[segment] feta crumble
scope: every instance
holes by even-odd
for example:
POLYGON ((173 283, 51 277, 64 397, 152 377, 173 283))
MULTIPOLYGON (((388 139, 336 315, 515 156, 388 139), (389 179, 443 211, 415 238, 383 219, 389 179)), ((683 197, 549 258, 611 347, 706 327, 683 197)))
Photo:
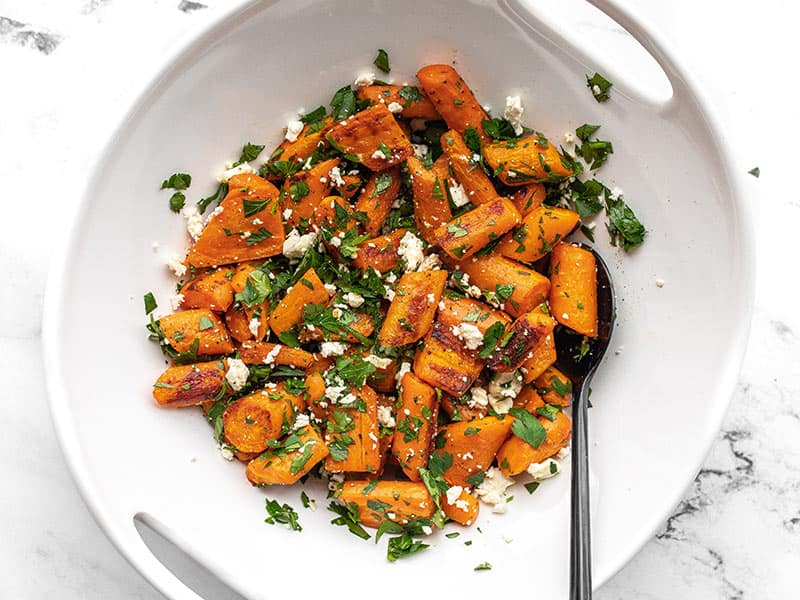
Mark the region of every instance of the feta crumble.
POLYGON ((285 135, 285 139, 290 142, 294 142, 297 141, 299 135, 302 131, 304 127, 303 123, 298 120, 290 120, 287 124, 287 129, 285 135))
POLYGON ((479 386, 473 386, 470 390, 470 399, 468 402, 468 406, 472 408, 486 407, 489 403, 489 399, 488 392, 483 388, 479 386))
POLYGON ((203 219, 196 206, 193 204, 183 208, 181 212, 186 222, 187 231, 194 240, 197 240, 200 236, 204 227, 203 219))
POLYGON ((229 447, 218 444, 218 448, 223 459, 227 461, 233 461, 235 457, 233 451, 229 447))
POLYGON ((378 406, 377 411, 377 418, 380 425, 387 428, 392 428, 396 426, 396 422, 390 407, 386 406, 378 406))
POLYGON ((264 357, 263 363, 268 365, 274 363, 281 350, 281 345, 275 345, 273 349, 264 357))
POLYGON ((416 271, 424 271, 435 270, 439 269, 442 265, 439 255, 435 254, 431 254, 425 256, 419 265, 416 271))
POLYGON ((170 296, 170 305, 173 311, 177 311, 180 309, 181 305, 185 299, 184 294, 180 293, 170 296))
POLYGON ((285 220, 287 220, 291 217, 293 213, 293 209, 291 208, 287 208, 283 211, 282 215, 285 220))
POLYGON ((665 284, 665 283, 664 279, 658 278, 655 281, 655 283, 658 288, 663 288, 665 284))
POLYGON ((227 359, 228 367, 227 371, 225 375, 227 381, 234 391, 238 391, 242 389, 246 383, 249 375, 249 370, 245 363, 242 360, 234 358, 227 359))
POLYGON ((405 374, 411 371, 411 362, 403 361, 395 377, 396 383, 400 384, 405 374))
POLYGON ((415 157, 422 159, 427 155, 429 151, 429 147, 425 144, 420 144, 412 143, 413 148, 415 157))
POLYGON ((343 295, 343 299, 350 307, 357 308, 364 304, 364 298, 360 294, 352 292, 348 292, 343 295))
POLYGON ((316 242, 317 235, 314 231, 303 235, 300 235, 297 229, 292 229, 284 240, 283 249, 283 255, 290 259, 298 260, 302 258, 308 249, 316 242))
POLYGON ((564 140, 566 144, 573 144, 576 142, 575 141, 573 133, 568 131, 564 133, 564 140))
POLYGON ((225 165, 225 169, 217 178, 218 183, 227 183, 233 176, 241 174, 256 174, 257 170, 248 163, 242 163, 236 166, 232 166, 232 162, 225 165))
POLYGON ((448 488, 446 492, 446 500, 449 505, 455 505, 456 501, 460 498, 464 488, 458 485, 455 485, 448 488))
POLYGON ((347 350, 348 346, 341 342, 337 342, 323 342, 320 346, 320 352, 323 357, 340 356, 347 350))
POLYGON ((383 151, 379 149, 375 151, 374 151, 370 158, 377 159, 386 160, 387 158, 383 151))
POLYGON ((402 105, 396 102, 392 102, 387 105, 388 110, 394 114, 399 113, 401 113, 403 109, 402 105))
POLYGON ((390 358, 379 357, 373 354, 370 354, 364 357, 364 361, 370 363, 378 369, 384 369, 390 366, 392 359, 390 358))
POLYGON ((520 96, 506 96, 506 104, 504 112, 504 117, 512 126, 516 135, 518 136, 522 134, 524 130, 521 121, 522 115, 524 111, 520 96))
MULTIPOLYGON (((309 425, 310 424, 310 420, 308 415, 304 413, 301 413, 296 416, 295 421, 293 426, 293 430, 296 431, 300 429, 309 425)), ((309 440, 309 443, 314 443, 314 440, 309 440)), ((305 445, 303 449, 305 449, 305 445)))
POLYGON ((423 248, 423 242, 411 232, 406 232, 400 241, 398 251, 398 255, 405 260, 406 272, 411 272, 416 270, 424 259, 423 248))
POLYGON ((451 331, 456 337, 463 341, 466 347, 471 350, 474 350, 480 347, 483 343, 483 335, 480 330, 474 325, 470 323, 460 323, 462 324, 452 326, 451 331))
POLYGON ((505 476, 499 469, 495 467, 489 468, 483 481, 474 491, 480 500, 488 504, 492 505, 492 512, 497 513, 505 513, 507 509, 506 494, 507 488, 513 485, 514 481, 505 476))
POLYGON ((374 73, 370 72, 365 72, 358 75, 353 84, 354 87, 357 88, 373 85, 376 77, 374 73))
POLYGON ((248 328, 251 333, 253 337, 258 338, 260 325, 261 325, 260 319, 252 318, 248 324, 248 328))
POLYGON ((449 188, 451 197, 454 205, 457 207, 461 207, 469 203, 470 200, 462 185, 458 183, 451 179, 449 188))
POLYGON ((339 167, 337 166, 332 168, 329 172, 328 176, 333 184, 337 187, 343 187, 346 183, 343 178, 339 167))
POLYGON ((561 472, 560 466, 558 462, 551 458, 549 458, 540 463, 533 463, 528 467, 527 472, 532 476, 535 481, 541 481, 552 477, 561 472))
POLYGON ((185 274, 187 269, 185 265, 181 262, 178 256, 174 254, 167 257, 166 263, 167 267, 178 277, 183 277, 185 274))

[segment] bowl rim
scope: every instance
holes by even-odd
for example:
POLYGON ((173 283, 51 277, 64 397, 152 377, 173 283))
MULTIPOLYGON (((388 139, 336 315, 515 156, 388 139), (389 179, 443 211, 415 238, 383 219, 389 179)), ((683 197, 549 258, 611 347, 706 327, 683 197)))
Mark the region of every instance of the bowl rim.
MULTIPOLYGON (((143 75, 114 120, 105 143, 90 160, 83 185, 76 192, 77 197, 54 241, 54 250, 49 266, 42 311, 42 349, 48 402, 57 438, 66 462, 83 500, 96 522, 121 554, 154 588, 172 598, 201 598, 164 567, 160 573, 152 567, 161 565, 160 561, 145 560, 145 555, 132 549, 123 531, 105 509, 81 453, 77 431, 70 423, 69 396, 64 385, 59 355, 61 307, 72 248, 89 202, 91 189, 117 139, 139 112, 159 91, 161 82, 180 69, 220 33, 262 5, 274 3, 279 0, 236 0, 233 4, 222 9, 198 30, 186 33, 167 48, 159 65, 148 75, 143 75)), ((673 101, 680 92, 703 118, 712 142, 719 155, 721 169, 730 189, 730 199, 739 212, 739 241, 742 261, 739 266, 743 295, 740 299, 744 318, 739 324, 719 378, 715 402, 708 418, 710 432, 702 453, 693 466, 693 472, 698 473, 719 430, 733 394, 747 346, 755 293, 755 228, 752 208, 745 202, 743 170, 735 158, 716 111, 696 78, 670 46, 650 24, 619 4, 619 0, 586 0, 619 24, 650 52, 665 71, 673 89, 673 101)), ((654 535, 667 517, 655 514, 643 528, 639 538, 626 553, 622 551, 610 569, 594 579, 594 589, 599 588, 628 563, 654 535)), ((694 477, 670 499, 670 506, 676 506, 694 482, 694 477)), ((589 52, 574 40, 569 40, 589 56, 589 52)))

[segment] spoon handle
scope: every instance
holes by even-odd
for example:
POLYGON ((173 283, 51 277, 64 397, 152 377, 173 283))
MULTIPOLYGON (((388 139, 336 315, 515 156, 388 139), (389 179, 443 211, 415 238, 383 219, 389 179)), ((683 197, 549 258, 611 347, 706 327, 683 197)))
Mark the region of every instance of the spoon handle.
POLYGON ((578 401, 573 401, 572 471, 571 490, 571 537, 570 560, 570 600, 590 600, 592 596, 591 563, 589 474, 588 465, 588 436, 587 432, 588 410, 588 381, 584 383, 576 395, 578 401))

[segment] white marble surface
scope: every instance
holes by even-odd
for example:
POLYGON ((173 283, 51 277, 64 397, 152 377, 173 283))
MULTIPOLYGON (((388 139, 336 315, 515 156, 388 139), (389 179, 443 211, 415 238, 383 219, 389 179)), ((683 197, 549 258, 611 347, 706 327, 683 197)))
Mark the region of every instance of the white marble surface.
MULTIPOLYGON (((68 190, 85 170, 89 158, 165 46, 206 23, 227 3, 217 0, 0 0, 0 61, 3 83, 0 99, 0 261, 4 279, 0 291, 0 377, 4 409, 0 414, 0 465, 4 479, 0 491, 0 599, 76 599, 161 598, 120 556, 95 524, 78 495, 60 453, 46 405, 40 350, 40 314, 52 234, 70 208, 68 190)), ((595 595, 601 600, 744 599, 796 598, 800 593, 800 326, 796 231, 800 222, 800 195, 792 177, 800 124, 795 116, 800 87, 793 67, 800 48, 796 31, 800 6, 789 0, 764 0, 758 4, 717 0, 638 0, 635 11, 657 24, 698 73, 725 117, 743 170, 759 165, 762 176, 750 182, 750 200, 760 208, 757 299, 751 339, 739 385, 724 424, 700 474, 660 533, 617 575, 595 595)), ((575 0, 558 4, 579 33, 628 54, 630 39, 575 0)), ((213 598, 233 597, 221 592, 211 592, 213 598)), ((551 11, 555 3, 536 0, 551 11)))

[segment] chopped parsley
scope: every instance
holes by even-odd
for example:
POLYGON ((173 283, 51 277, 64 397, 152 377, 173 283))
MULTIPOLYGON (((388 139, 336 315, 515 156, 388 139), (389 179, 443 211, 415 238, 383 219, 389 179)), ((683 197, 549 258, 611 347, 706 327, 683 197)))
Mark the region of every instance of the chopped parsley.
POLYGON ((266 510, 269 516, 264 521, 269 524, 281 524, 285 525, 290 529, 294 531, 303 531, 299 523, 299 518, 297 513, 289 504, 280 504, 275 500, 267 498, 265 502, 266 510))
POLYGON ((191 175, 186 173, 174 173, 167 179, 162 182, 160 189, 165 189, 184 190, 190 187, 192 179, 191 175))
POLYGON ((546 438, 547 432, 538 419, 522 408, 512 408, 508 411, 515 419, 512 425, 512 433, 530 445, 534 448, 538 448, 546 438))
POLYGON ((144 296, 144 300, 145 314, 148 315, 154 311, 157 307, 157 303, 154 296, 151 292, 147 292, 144 296))
POLYGON ((390 70, 389 57, 387 51, 383 49, 378 49, 376 57, 372 63, 384 73, 389 73, 391 69, 390 70))
POLYGON ((609 98, 609 92, 613 84, 597 72, 590 78, 587 74, 586 78, 587 86, 597 102, 606 102, 609 98))

